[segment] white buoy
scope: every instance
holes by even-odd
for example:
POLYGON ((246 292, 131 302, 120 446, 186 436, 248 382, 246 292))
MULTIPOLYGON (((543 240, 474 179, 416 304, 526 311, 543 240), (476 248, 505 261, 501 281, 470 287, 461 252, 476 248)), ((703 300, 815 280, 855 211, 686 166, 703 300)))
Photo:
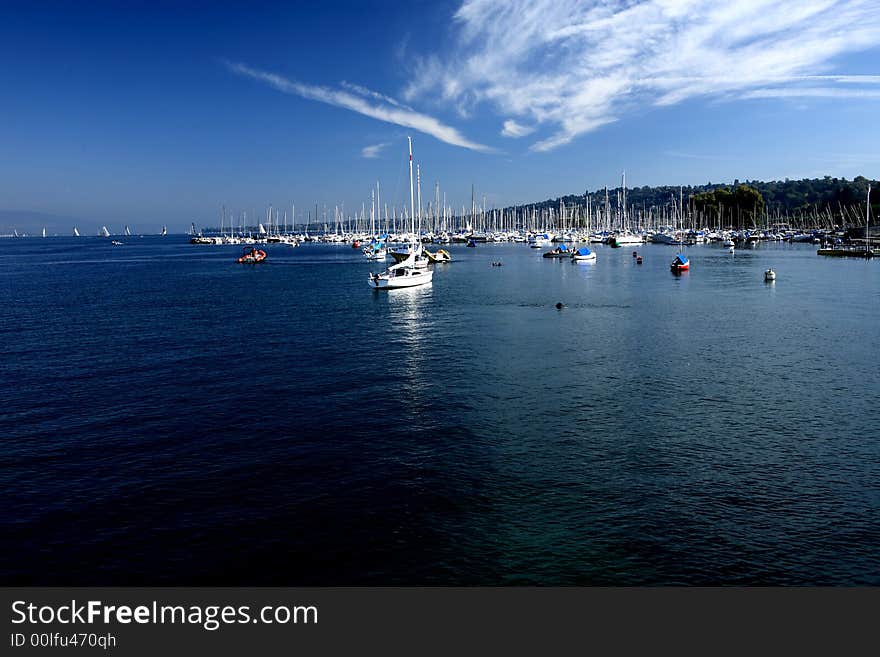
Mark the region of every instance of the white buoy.
POLYGON ((771 269, 768 269, 764 274, 764 280, 768 282, 773 281, 775 281, 776 277, 776 273, 771 269))

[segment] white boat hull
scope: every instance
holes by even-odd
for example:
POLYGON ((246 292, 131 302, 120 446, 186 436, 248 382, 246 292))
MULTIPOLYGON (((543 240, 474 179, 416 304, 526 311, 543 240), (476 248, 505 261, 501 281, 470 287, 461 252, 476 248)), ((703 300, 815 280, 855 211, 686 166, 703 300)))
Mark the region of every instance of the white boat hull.
POLYGON ((379 290, 412 287, 432 283, 433 271, 429 269, 424 270, 410 269, 405 270, 396 270, 405 272, 395 275, 395 271, 383 274, 375 274, 368 278, 368 283, 371 288, 379 290))

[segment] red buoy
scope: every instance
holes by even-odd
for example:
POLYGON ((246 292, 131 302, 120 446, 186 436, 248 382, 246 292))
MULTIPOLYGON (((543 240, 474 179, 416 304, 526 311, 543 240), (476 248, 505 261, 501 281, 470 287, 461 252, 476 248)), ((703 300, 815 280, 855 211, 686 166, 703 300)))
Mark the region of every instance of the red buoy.
POLYGON ((642 258, 641 256, 637 256, 637 261, 636 259, 637 264, 642 264, 642 258))

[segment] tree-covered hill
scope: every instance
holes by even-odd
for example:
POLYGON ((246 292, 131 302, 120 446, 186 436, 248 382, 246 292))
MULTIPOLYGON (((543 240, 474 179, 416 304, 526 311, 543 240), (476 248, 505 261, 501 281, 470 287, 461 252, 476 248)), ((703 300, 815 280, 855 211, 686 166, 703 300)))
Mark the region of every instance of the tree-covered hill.
MULTIPOLYGON (((840 217, 847 223, 863 222, 867 187, 871 185, 872 217, 880 210, 880 182, 859 176, 851 180, 827 176, 822 178, 778 181, 736 180, 731 184, 709 183, 697 186, 643 186, 626 189, 626 203, 630 216, 671 216, 675 214, 681 197, 687 216, 696 216, 707 222, 713 222, 717 219, 726 225, 739 226, 762 225, 776 221, 796 221, 803 224, 815 219, 820 223, 840 223, 840 217)), ((517 206, 519 211, 533 208, 538 211, 559 209, 561 202, 567 207, 593 208, 604 207, 605 188, 569 195, 536 203, 517 206)), ((617 209, 622 190, 618 187, 608 189, 609 205, 617 209)))

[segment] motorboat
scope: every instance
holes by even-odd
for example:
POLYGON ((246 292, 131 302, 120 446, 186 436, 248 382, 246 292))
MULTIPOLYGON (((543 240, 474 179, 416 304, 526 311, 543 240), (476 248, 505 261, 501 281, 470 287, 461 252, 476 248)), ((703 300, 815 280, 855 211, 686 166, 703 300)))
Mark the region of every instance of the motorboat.
POLYGON ((559 258, 570 257, 572 252, 564 243, 558 246, 550 251, 544 253, 541 257, 548 258, 559 258))
POLYGON ((266 261, 267 255, 265 251, 254 247, 244 248, 242 255, 237 260, 238 263, 243 264, 256 264, 266 261))
POLYGON ((617 233, 610 238, 608 242, 609 245, 614 248, 619 248, 625 245, 641 244, 643 241, 641 236, 626 231, 617 233))
POLYGON ((443 249, 439 249, 435 252, 431 252, 425 249, 425 254, 428 259, 430 263, 438 263, 451 262, 452 260, 451 256, 448 251, 443 249))
POLYGON ((595 252, 587 247, 581 247, 572 253, 571 258, 573 262, 584 262, 595 261, 597 257, 595 252))

